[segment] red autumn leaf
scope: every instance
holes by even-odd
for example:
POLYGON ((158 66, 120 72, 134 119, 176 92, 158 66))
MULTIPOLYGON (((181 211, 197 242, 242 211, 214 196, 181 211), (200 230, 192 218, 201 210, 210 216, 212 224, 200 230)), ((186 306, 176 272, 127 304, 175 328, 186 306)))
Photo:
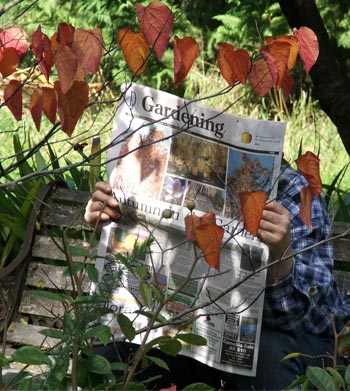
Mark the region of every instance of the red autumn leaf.
POLYGON ((277 83, 278 77, 278 68, 275 60, 269 52, 264 51, 263 53, 262 51, 262 55, 267 64, 270 71, 271 76, 273 84, 274 85, 278 84, 277 83))
POLYGON ((221 43, 218 50, 217 58, 219 67, 222 75, 229 85, 233 86, 236 80, 243 84, 246 84, 246 82, 250 68, 251 68, 251 62, 249 54, 246 50, 238 49, 234 46, 227 43, 221 43))
POLYGON ((287 70, 282 84, 283 93, 285 100, 287 100, 294 89, 294 78, 291 73, 287 70))
POLYGON ((65 45, 67 46, 71 46, 73 42, 74 39, 75 27, 69 24, 63 22, 58 25, 58 29, 56 34, 55 36, 55 40, 51 40, 54 41, 56 45, 61 46, 65 45))
POLYGON ((47 81, 49 80, 49 77, 54 60, 53 56, 53 52, 51 46, 51 42, 47 35, 42 33, 40 25, 33 34, 31 40, 30 47, 47 81))
POLYGON ((65 45, 58 47, 55 51, 55 63, 63 95, 69 91, 73 84, 77 70, 77 60, 75 55, 70 47, 65 45))
POLYGON ((185 79, 194 62, 198 55, 199 50, 197 42, 191 37, 185 37, 181 39, 175 36, 174 41, 174 84, 176 89, 185 79))
POLYGON ((262 58, 253 64, 249 77, 251 86, 252 86, 254 93, 260 97, 264 96, 270 91, 274 84, 274 80, 272 76, 268 65, 266 61, 262 58))
POLYGON ((43 99, 43 110, 46 116, 53 125, 55 123, 57 108, 57 101, 55 89, 51 87, 42 87, 43 99))
POLYGON ((224 230, 221 226, 217 226, 215 215, 212 213, 205 213, 203 216, 199 217, 193 214, 187 215, 185 218, 185 226, 187 239, 194 242, 200 249, 207 263, 212 267, 219 270, 220 266, 220 252, 224 230), (194 235, 194 241, 193 238, 193 233, 194 235))
POLYGON ((281 87, 287 67, 291 47, 290 43, 276 40, 275 40, 264 46, 260 50, 262 52, 266 51, 273 57, 277 65, 278 73, 278 77, 277 82, 275 85, 277 90, 281 87))
POLYGON ((142 33, 135 33, 130 30, 126 29, 121 29, 118 33, 117 38, 127 64, 129 69, 137 76, 138 76, 144 72, 146 68, 146 61, 148 56, 149 50, 149 45, 142 33))
POLYGON ((265 207, 267 195, 265 191, 261 190, 256 190, 258 191, 252 192, 244 191, 239 193, 240 202, 244 228, 254 236, 257 236, 261 218, 263 211, 265 207))
POLYGON ((99 65, 101 59, 103 55, 103 44, 102 31, 97 28, 89 30, 79 29, 75 30, 73 42, 71 48, 75 55, 79 66, 82 72, 82 78, 89 74, 95 74, 98 70, 99 65))
POLYGON ((322 190, 322 182, 320 177, 319 162, 319 158, 315 154, 308 150, 307 152, 296 159, 296 163, 299 171, 305 178, 308 182, 314 195, 318 197, 322 190))
POLYGON ((168 45, 172 30, 174 18, 171 10, 164 4, 158 1, 153 1, 146 6, 146 7, 138 3, 135 5, 141 31, 149 43, 152 46, 158 60, 160 61, 168 45))
POLYGON ((301 218, 311 231, 312 228, 311 211, 313 196, 314 198, 313 192, 310 185, 307 186, 301 189, 300 194, 301 199, 300 212, 300 216, 301 218))
POLYGON ((27 52, 27 42, 24 34, 20 28, 16 27, 11 27, 7 29, 0 31, 0 49, 1 53, 5 48, 14 48, 17 52, 20 58, 27 52))
POLYGON ((57 93, 58 99, 58 110, 61 123, 62 129, 69 137, 71 136, 77 123, 79 119, 86 107, 88 103, 89 95, 89 87, 87 83, 83 81, 74 81, 72 86, 67 93, 63 94, 59 80, 54 81, 54 87, 57 93))
POLYGON ((299 52, 301 59, 304 64, 307 75, 313 66, 317 60, 319 53, 319 46, 317 37, 315 33, 308 27, 303 26, 299 29, 293 28, 293 34, 299 43, 300 47, 299 52))
POLYGON ((291 70, 295 67, 298 54, 299 54, 299 44, 296 38, 293 36, 281 35, 277 40, 282 42, 286 42, 290 44, 290 49, 289 56, 287 64, 287 69, 291 70))
POLYGON ((4 100, 6 105, 9 109, 17 121, 20 121, 22 118, 22 107, 23 103, 22 92, 22 86, 21 81, 17 80, 11 80, 5 88, 4 91, 4 100))
POLYGON ((42 116, 43 108, 43 95, 41 87, 37 87, 34 91, 31 97, 30 106, 30 112, 36 127, 37 131, 40 131, 41 120, 42 116))
POLYGON ((66 23, 60 23, 58 27, 58 31, 54 34, 51 40, 52 49, 53 49, 55 63, 58 75, 61 85, 61 89, 63 94, 67 93, 72 86, 76 75, 78 66, 76 57, 71 47, 74 39, 75 28, 71 25, 66 23))
POLYGON ((4 49, 4 50, 0 52, 0 73, 2 74, 3 78, 5 78, 10 75, 15 71, 19 64, 20 60, 18 53, 15 48, 11 47, 8 47, 4 49))

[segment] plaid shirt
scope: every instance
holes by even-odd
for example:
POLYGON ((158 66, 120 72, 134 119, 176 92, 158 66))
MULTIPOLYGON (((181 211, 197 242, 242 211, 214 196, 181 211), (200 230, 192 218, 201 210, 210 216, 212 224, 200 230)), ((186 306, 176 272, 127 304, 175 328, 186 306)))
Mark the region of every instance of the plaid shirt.
MULTIPOLYGON (((291 275, 277 283, 266 287, 263 322, 276 326, 284 330, 300 335, 306 332, 314 334, 333 335, 330 313, 334 315, 337 332, 344 326, 344 322, 350 319, 350 299, 346 299, 340 292, 335 282, 333 274, 333 251, 332 242, 328 241, 300 254, 294 255, 294 265, 291 275)), ((300 190, 308 184, 305 178, 300 174, 288 167, 282 167, 283 169, 279 182, 277 200, 290 212, 291 222, 292 250, 295 253, 324 239, 331 236, 330 219, 324 199, 314 197, 312 204, 312 230, 308 229, 300 217, 300 190)))

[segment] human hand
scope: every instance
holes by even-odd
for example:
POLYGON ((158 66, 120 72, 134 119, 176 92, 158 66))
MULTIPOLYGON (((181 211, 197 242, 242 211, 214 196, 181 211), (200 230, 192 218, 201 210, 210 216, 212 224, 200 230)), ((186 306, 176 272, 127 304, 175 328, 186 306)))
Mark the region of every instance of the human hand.
POLYGON ((118 208, 118 203, 116 199, 112 196, 112 189, 110 185, 106 182, 96 182, 95 189, 90 199, 87 204, 84 217, 86 222, 91 226, 95 226, 97 222, 106 222, 112 219, 118 220, 121 216, 121 212, 118 208))
POLYGON ((290 216, 289 211, 276 201, 268 201, 263 211, 258 232, 258 236, 270 249, 271 256, 275 259, 279 259, 290 247, 291 238, 290 233, 290 216))

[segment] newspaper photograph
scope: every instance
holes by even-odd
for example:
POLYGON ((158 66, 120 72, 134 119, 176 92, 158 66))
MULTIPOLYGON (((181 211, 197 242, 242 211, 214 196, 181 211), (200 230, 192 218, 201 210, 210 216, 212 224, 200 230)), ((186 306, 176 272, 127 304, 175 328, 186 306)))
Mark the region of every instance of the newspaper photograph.
MULTIPOLYGON (((179 332, 179 325, 185 324, 187 332, 203 336, 208 343, 199 346, 183 343, 180 353, 227 372, 255 376, 262 318, 268 248, 243 228, 238 194, 242 191, 266 190, 270 199, 275 197, 281 162, 285 124, 280 122, 257 120, 234 116, 164 92, 136 84, 128 84, 123 87, 122 100, 115 117, 110 148, 107 155, 107 172, 109 181, 122 212, 121 221, 103 226, 96 265, 100 272, 101 280, 107 283, 117 272, 122 276, 113 287, 110 303, 113 313, 103 318, 117 338, 122 336, 115 314, 122 313, 131 319, 136 330, 146 330, 150 318, 140 314, 140 309, 145 308, 138 277, 116 259, 115 254, 132 254, 136 244, 149 243, 149 251, 135 261, 135 265, 141 265, 148 271, 143 281, 153 281, 168 299, 161 313, 166 322, 162 326, 153 329, 148 338, 164 335, 173 336, 179 332), (220 252, 220 270, 213 269, 199 256, 194 244, 186 239, 183 220, 190 212, 187 206, 190 200, 195 206, 193 213, 199 216, 209 212, 215 215, 217 224, 224 228, 225 233, 220 252), (170 210, 170 218, 161 218, 164 210, 170 210), (150 235, 157 239, 149 242, 150 235)), ((143 336, 141 331, 132 342, 141 343, 143 336)))

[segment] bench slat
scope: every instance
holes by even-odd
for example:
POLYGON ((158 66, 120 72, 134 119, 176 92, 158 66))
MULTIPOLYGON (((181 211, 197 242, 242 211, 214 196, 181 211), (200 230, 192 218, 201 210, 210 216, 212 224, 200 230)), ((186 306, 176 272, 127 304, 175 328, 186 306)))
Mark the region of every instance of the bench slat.
POLYGON ((62 303, 51 299, 34 295, 30 291, 24 290, 21 301, 19 311, 23 314, 30 315, 34 315, 44 317, 55 318, 63 316, 64 312, 64 307, 62 303))
POLYGON ((24 324, 17 322, 12 322, 7 332, 7 342, 15 344, 24 345, 29 345, 38 347, 42 347, 44 349, 48 349, 53 347, 57 345, 58 339, 50 338, 40 334, 40 331, 44 329, 49 329, 46 327, 28 324, 24 324))
MULTIPOLYGON (((32 262, 29 266, 27 276, 26 285, 42 289, 46 288, 58 290, 73 290, 71 279, 65 275, 66 267, 53 265, 44 264, 36 262, 32 262)), ((90 282, 85 274, 83 281, 82 286, 83 291, 87 293, 90 289, 90 282)))
MULTIPOLYGON (((54 260, 67 260, 66 254, 60 249, 63 248, 62 239, 56 238, 54 240, 48 236, 41 236, 37 235, 34 242, 32 249, 32 256, 39 258, 49 259, 54 260)), ((78 262, 95 263, 91 258, 95 255, 97 249, 91 249, 91 257, 87 257, 79 255, 74 255, 74 248, 79 250, 83 249, 88 252, 90 249, 90 243, 77 239, 68 239, 68 245, 72 252, 72 258, 74 262, 78 262)))

